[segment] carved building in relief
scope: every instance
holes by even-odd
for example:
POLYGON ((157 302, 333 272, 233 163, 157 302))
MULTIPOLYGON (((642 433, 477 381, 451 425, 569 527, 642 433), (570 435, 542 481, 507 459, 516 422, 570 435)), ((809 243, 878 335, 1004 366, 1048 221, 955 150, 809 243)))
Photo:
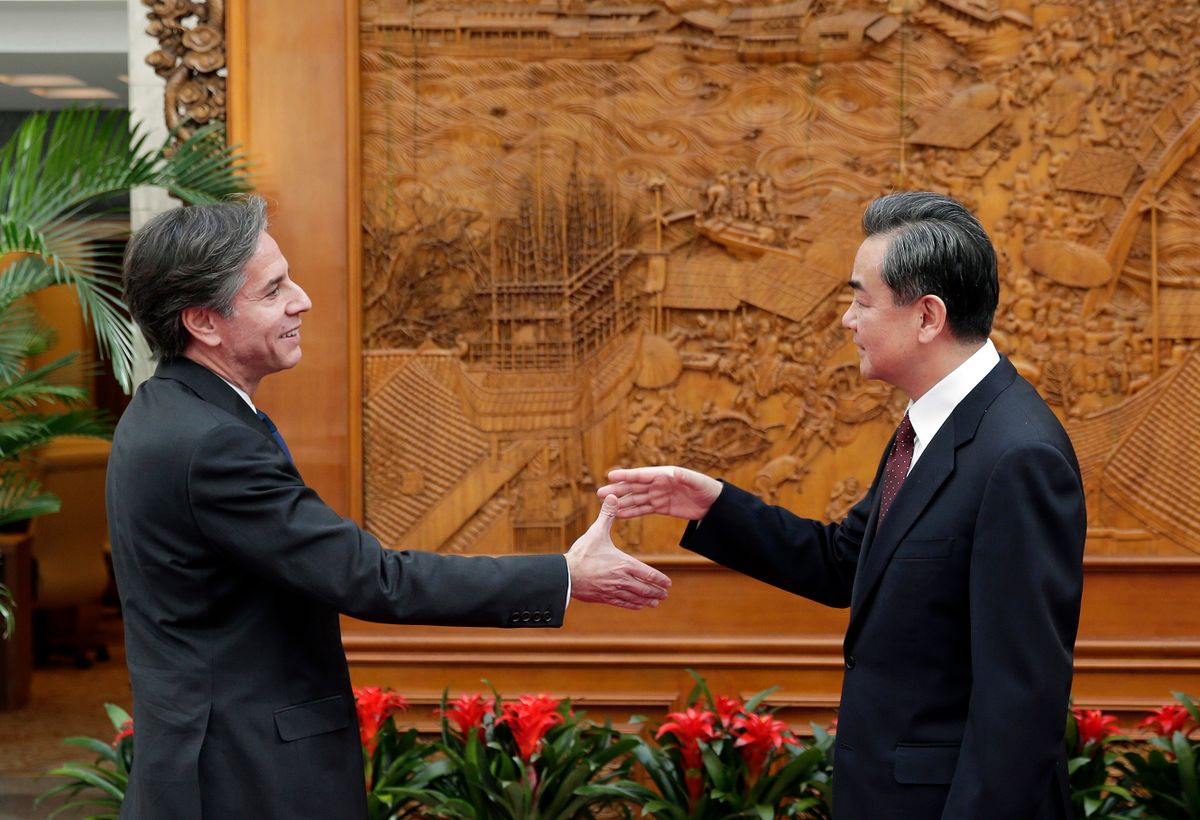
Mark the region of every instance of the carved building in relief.
MULTIPOLYGON (((809 516, 836 515, 865 490, 905 399, 880 383, 862 382, 841 316, 864 204, 890 189, 919 188, 949 193, 979 212, 1001 255, 1002 294, 993 338, 1067 422, 1085 467, 1093 554, 1187 555, 1200 552, 1193 525, 1172 515, 1177 488, 1191 486, 1188 411, 1200 398, 1191 375, 1199 329, 1200 51, 1187 45, 1200 23, 1200 11, 1189 2, 992 0, 800 0, 788 3, 664 0, 652 3, 517 2, 488 4, 364 0, 361 9, 364 169, 364 315, 367 524, 388 543, 444 550, 557 549, 595 511, 594 488, 616 463, 681 463, 722 475, 809 516)), ((652 520, 618 528, 618 537, 642 552, 672 553, 678 528, 652 520)))

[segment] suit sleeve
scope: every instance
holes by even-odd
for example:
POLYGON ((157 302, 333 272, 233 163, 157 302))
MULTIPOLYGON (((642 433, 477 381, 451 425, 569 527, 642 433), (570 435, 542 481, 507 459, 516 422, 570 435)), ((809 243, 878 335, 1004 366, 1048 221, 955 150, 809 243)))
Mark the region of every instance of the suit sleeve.
POLYGON ((682 546, 732 569, 772 585, 829 606, 849 607, 857 561, 870 508, 871 492, 856 505, 841 524, 828 524, 800 517, 781 507, 767 504, 757 497, 727 482, 702 523, 690 522, 681 541, 682 546))
POLYGON ((212 546, 229 560, 269 582, 287 587, 337 610, 361 619, 397 623, 479 626, 561 626, 569 578, 564 557, 556 555, 504 556, 462 556, 384 549, 375 538, 329 508, 311 488, 307 487, 270 441, 245 425, 227 424, 214 428, 189 456, 189 492, 193 522, 212 546))
POLYGON ((1059 449, 1040 443, 1008 452, 997 463, 987 483, 976 526, 969 577, 972 692, 959 760, 943 814, 944 819, 1008 820, 1037 813, 1030 801, 1041 801, 1059 787, 1052 782, 1063 754, 1063 731, 1072 678, 1072 663, 1082 586, 1082 556, 1086 531, 1085 502, 1078 472, 1059 449))

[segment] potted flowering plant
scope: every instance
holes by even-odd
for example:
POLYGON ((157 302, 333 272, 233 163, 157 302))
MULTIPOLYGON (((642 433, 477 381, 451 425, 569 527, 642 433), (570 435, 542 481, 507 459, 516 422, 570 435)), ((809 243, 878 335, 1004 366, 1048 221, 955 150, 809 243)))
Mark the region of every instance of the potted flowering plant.
POLYGON ((89 816, 95 820, 105 820, 118 817, 127 787, 133 756, 133 724, 128 712, 113 704, 105 704, 106 711, 116 733, 111 743, 88 737, 68 737, 63 742, 93 752, 97 757, 90 763, 71 761, 47 772, 67 779, 38 796, 35 805, 57 796, 66 800, 51 812, 48 817, 82 808, 101 807, 101 812, 89 816))
POLYGON ((1068 712, 1065 736, 1072 803, 1075 817, 1096 820, 1114 820, 1131 816, 1127 812, 1132 805, 1132 797, 1125 787, 1110 782, 1113 769, 1121 756, 1120 743, 1127 739, 1118 733, 1117 719, 1098 710, 1085 710, 1073 707, 1068 712))
POLYGON ((643 814, 670 820, 703 820, 730 817, 782 817, 827 818, 831 816, 832 754, 833 735, 814 725, 814 742, 802 744, 763 702, 773 689, 764 690, 744 703, 734 698, 712 695, 703 679, 693 673, 697 682, 683 711, 669 713, 666 720, 653 728, 653 742, 641 737, 633 753, 643 769, 649 785, 624 779, 607 790, 642 806, 643 814))
POLYGON ((1147 746, 1129 749, 1116 764, 1121 773, 1120 781, 1131 794, 1141 816, 1172 820, 1200 820, 1200 739, 1193 738, 1200 726, 1200 713, 1194 700, 1183 692, 1173 692, 1178 704, 1168 704, 1153 712, 1139 724, 1139 728, 1148 729, 1154 733, 1147 746))
POLYGON ((441 739, 436 745, 449 765, 450 772, 434 784, 446 799, 436 810, 440 816, 460 818, 506 818, 510 820, 544 820, 592 817, 597 808, 617 804, 624 795, 607 792, 598 787, 617 781, 628 774, 630 750, 638 743, 634 737, 625 737, 607 725, 598 727, 572 711, 569 700, 560 700, 544 694, 520 696, 516 702, 503 703, 498 693, 489 698, 477 693, 465 695, 449 703, 443 695, 441 714, 441 739))
POLYGON ((427 816, 426 807, 442 803, 441 794, 428 788, 430 782, 445 774, 448 769, 444 761, 430 761, 436 748, 422 740, 414 727, 402 732, 395 726, 394 715, 408 708, 408 703, 401 695, 375 687, 366 686, 354 690, 357 714, 363 751, 369 820, 427 816))

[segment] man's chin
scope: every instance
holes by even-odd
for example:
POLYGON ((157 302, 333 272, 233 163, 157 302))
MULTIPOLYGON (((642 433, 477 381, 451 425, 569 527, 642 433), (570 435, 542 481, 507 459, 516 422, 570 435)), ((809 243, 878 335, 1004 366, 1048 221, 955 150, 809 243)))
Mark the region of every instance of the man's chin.
POLYGON ((275 372, 288 370, 294 368, 301 361, 302 353, 298 347, 295 350, 290 352, 288 356, 280 364, 279 370, 275 372))

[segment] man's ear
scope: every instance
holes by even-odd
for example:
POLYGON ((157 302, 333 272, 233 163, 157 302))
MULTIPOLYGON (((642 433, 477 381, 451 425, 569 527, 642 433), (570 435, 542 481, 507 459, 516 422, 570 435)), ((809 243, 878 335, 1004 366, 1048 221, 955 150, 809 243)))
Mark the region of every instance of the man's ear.
POLYGON ((222 342, 220 331, 217 325, 215 312, 209 308, 192 306, 184 309, 180 314, 183 325, 196 343, 209 347, 218 347, 222 342))
POLYGON ((919 326, 918 335, 919 342, 927 343, 932 341, 948 329, 947 309, 943 300, 936 295, 926 294, 917 301, 919 326))

